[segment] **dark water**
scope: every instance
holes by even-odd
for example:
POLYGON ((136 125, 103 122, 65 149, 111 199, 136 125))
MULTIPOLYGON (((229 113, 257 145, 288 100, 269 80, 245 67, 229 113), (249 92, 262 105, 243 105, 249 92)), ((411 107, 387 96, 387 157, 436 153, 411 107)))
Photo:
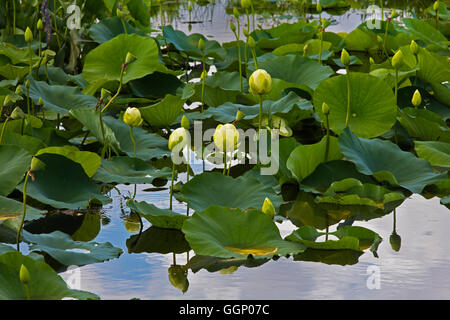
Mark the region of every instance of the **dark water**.
MULTIPOLYGON (((399 252, 393 251, 388 240, 393 228, 393 214, 368 222, 357 222, 353 224, 368 228, 380 234, 384 241, 379 246, 377 258, 367 249, 357 264, 350 266, 329 265, 315 262, 294 261, 292 257, 269 262, 257 268, 241 267, 232 274, 211 273, 203 269, 195 274, 189 269, 189 290, 184 294, 172 286, 168 278, 168 269, 173 263, 173 254, 129 254, 125 241, 138 230, 128 233, 123 216, 129 213, 123 195, 133 192, 133 186, 118 185, 119 194, 116 190, 111 190, 112 203, 102 209, 103 220, 106 221, 95 241, 100 242, 108 241, 125 251, 119 258, 111 261, 81 267, 81 289, 96 293, 103 299, 129 299, 133 298, 148 299, 446 299, 450 298, 450 279, 447 274, 450 269, 450 244, 448 232, 450 228, 450 215, 448 209, 440 204, 437 198, 427 200, 419 195, 414 195, 397 208, 397 233, 401 236, 402 244, 399 252), (374 266, 379 267, 380 289, 369 289, 367 283, 369 276, 366 270, 374 266)), ((220 42, 233 40, 229 27, 230 18, 225 11, 225 5, 217 0, 215 5, 200 7, 194 6, 190 19, 205 22, 192 24, 190 33, 201 33, 220 42)), ((347 32, 352 30, 364 20, 365 10, 351 9, 343 14, 323 17, 332 18, 337 22, 329 30, 335 32, 347 32)), ((140 185, 138 189, 136 200, 150 202, 162 208, 168 207, 169 199, 168 190, 153 192, 142 191, 152 185, 140 185)), ((170 18, 166 16, 166 22, 189 34, 187 22, 189 18, 186 7, 172 9, 170 18)), ((266 26, 296 19, 282 19, 276 15, 260 17, 256 22, 266 26)), ((283 237, 297 228, 288 221, 278 225, 283 237)), ((178 265, 186 265, 187 253, 175 255, 178 265)), ((184 214, 186 210, 184 205, 175 201, 174 210, 184 214)), ((153 18, 154 26, 158 26, 159 16, 153 18)), ((309 19, 318 18, 307 13, 309 19)), ((68 272, 60 274, 67 279, 68 272)), ((201 172, 201 168, 196 168, 195 172, 201 172)), ((190 257, 196 255, 191 250, 190 257)), ((186 175, 180 175, 182 181, 186 175)), ((150 227, 147 222, 144 229, 150 227)), ((283 15, 293 14, 288 11, 283 15)))

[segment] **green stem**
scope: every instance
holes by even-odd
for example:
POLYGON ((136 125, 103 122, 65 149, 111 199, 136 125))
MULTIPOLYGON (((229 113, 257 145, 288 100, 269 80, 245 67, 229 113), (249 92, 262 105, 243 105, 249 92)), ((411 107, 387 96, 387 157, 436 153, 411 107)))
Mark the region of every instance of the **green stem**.
POLYGON ((2 127, 2 129, 0 137, 0 143, 1 145, 2 141, 5 129, 6 129, 6 126, 9 120, 9 118, 6 118, 6 119, 2 127))
POLYGON ((122 88, 123 78, 125 68, 123 66, 121 72, 120 76, 120 80, 119 87, 116 93, 109 101, 106 105, 101 111, 101 113, 104 113, 105 111, 117 97, 121 91, 122 88))
POLYGON ((397 69, 396 68, 395 84, 395 96, 396 104, 398 104, 398 86, 399 70, 397 69))
POLYGON ((128 34, 125 22, 123 18, 120 19, 124 29, 125 34, 128 34))
POLYGON ((13 4, 13 34, 15 34, 16 26, 16 5, 15 0, 12 0, 13 4))
POLYGON ((228 166, 227 176, 231 175, 230 174, 230 172, 232 164, 233 153, 231 151, 230 157, 229 168, 228 166))
POLYGON ((24 284, 25 289, 26 293, 26 296, 27 300, 31 300, 29 287, 28 284, 24 284))
POLYGON ((106 142, 104 128, 102 117, 102 112, 99 111, 99 119, 100 125, 102 136, 103 147, 102 150, 101 154, 101 158, 105 158, 104 157, 106 150, 107 145, 106 142))
POLYGON ((30 57, 30 61, 29 72, 30 76, 32 76, 32 57, 31 42, 29 42, 28 45, 28 49, 30 57))
POLYGON ((58 33, 58 29, 56 15, 57 17, 56 10, 57 12, 56 7, 56 0, 54 0, 53 5, 54 3, 54 16, 55 32, 56 36, 59 49, 61 49, 61 45, 58 33))
POLYGON ((223 175, 227 174, 226 173, 227 167, 227 156, 225 151, 224 153, 224 162, 223 175))
POLYGON ((330 145, 330 132, 329 119, 329 115, 327 114, 325 115, 326 119, 326 126, 327 134, 326 147, 324 163, 328 162, 329 149, 330 145))
POLYGON ((253 47, 252 49, 252 54, 254 62, 255 67, 256 69, 254 70, 258 70, 259 69, 258 66, 257 58, 255 49, 253 47))
MULTIPOLYGON (((190 177, 190 149, 188 146, 187 151, 187 158, 186 173, 187 171, 186 181, 188 184, 190 177)), ((189 216, 189 204, 187 204, 187 210, 186 215, 189 216)))
POLYGON ((346 66, 347 80, 347 111, 345 128, 347 128, 349 126, 349 122, 351 107, 351 94, 350 75, 350 71, 348 66, 346 66))
POLYGON ((169 209, 172 210, 172 202, 173 194, 173 190, 175 175, 175 163, 173 163, 172 170, 172 177, 170 191, 170 202, 169 209))
POLYGON ((202 60, 203 68, 202 75, 204 75, 204 77, 202 77, 202 85, 201 102, 201 113, 205 112, 204 111, 204 102, 205 88, 206 74, 205 57, 203 56, 202 60))
POLYGON ((263 105, 263 99, 262 95, 259 95, 260 104, 259 113, 259 128, 258 135, 260 135, 262 126, 262 121, 263 105))
POLYGON ((133 145, 134 154, 134 158, 136 158, 136 144, 135 140, 133 136, 133 127, 130 126, 130 137, 132 141, 133 145))
POLYGON ((29 89, 28 87, 26 88, 27 94, 27 112, 29 116, 30 114, 30 100, 29 93, 29 89))
POLYGON ((323 32, 321 28, 320 35, 320 46, 319 59, 319 63, 322 63, 322 57, 323 41, 323 32))
POLYGON ((17 234, 16 241, 17 247, 17 251, 20 251, 20 236, 23 228, 26 215, 26 195, 28 180, 29 176, 29 172, 27 172, 26 175, 23 188, 23 213, 21 221, 17 234))
POLYGON ((252 19, 252 31, 256 30, 255 29, 255 12, 253 4, 253 0, 251 3, 252 19))
POLYGON ((394 209, 393 214, 393 232, 396 233, 396 209, 394 209))
POLYGON ((38 33, 38 37, 39 47, 38 51, 39 53, 39 57, 41 57, 41 30, 39 30, 38 33))
POLYGON ((386 27, 384 39, 383 48, 384 52, 386 56, 386 58, 389 58, 389 55, 387 51, 387 42, 388 32, 389 28, 390 20, 387 20, 386 23, 386 27))

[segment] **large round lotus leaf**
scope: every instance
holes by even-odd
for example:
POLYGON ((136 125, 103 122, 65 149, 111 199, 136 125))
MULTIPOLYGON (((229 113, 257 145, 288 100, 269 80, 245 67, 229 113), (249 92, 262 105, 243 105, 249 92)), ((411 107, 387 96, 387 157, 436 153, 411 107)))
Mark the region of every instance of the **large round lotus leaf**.
POLYGON ((37 138, 26 135, 22 135, 18 133, 6 129, 2 141, 2 145, 14 145, 23 148, 31 154, 35 154, 40 149, 45 147, 45 145, 42 141, 37 138))
MULTIPOLYGON (((35 181, 29 179, 27 189, 27 195, 41 202, 57 208, 75 209, 86 208, 91 201, 106 203, 112 200, 104 196, 98 191, 97 187, 89 178, 84 171, 80 164, 60 155, 54 154, 43 154, 37 157, 46 165, 44 169, 34 172, 35 181)), ((23 183, 16 188, 22 192, 23 187, 23 183)))
POLYGON ((442 118, 437 114, 429 110, 412 108, 404 108, 398 112, 398 120, 400 123, 406 130, 411 137, 427 141, 434 141, 436 140, 446 142, 450 142, 450 129, 442 118))
POLYGON ((31 279, 29 285, 30 300, 58 300, 69 297, 85 300, 86 299, 99 299, 99 297, 89 292, 70 289, 64 281, 50 266, 43 262, 36 261, 15 251, 16 252, 10 252, 0 255, 0 281, 2 284, 0 287, 0 300, 26 300, 27 296, 25 287, 21 282, 19 276, 21 266, 24 265, 28 269, 31 279))
POLYGON ((357 226, 345 226, 341 228, 340 227, 337 231, 329 233, 339 238, 350 237, 354 237, 358 239, 360 248, 364 250, 372 246, 375 250, 379 244, 382 240, 381 236, 375 232, 369 229, 363 227, 357 226))
POLYGON ((35 155, 36 156, 47 153, 54 154, 58 154, 63 156, 81 165, 87 175, 91 178, 96 172, 101 164, 101 158, 96 153, 85 151, 80 151, 76 146, 66 146, 60 147, 50 147, 44 148, 38 151, 35 155))
POLYGON ((249 178, 239 177, 235 179, 231 177, 218 173, 205 172, 196 176, 182 187, 181 194, 187 201, 189 207, 197 211, 202 211, 213 205, 224 206, 232 208, 246 209, 249 208, 261 209, 265 199, 267 197, 271 200, 276 210, 282 202, 282 197, 276 194, 274 190, 271 186, 264 185, 254 178, 249 178))
POLYGON ((156 72, 136 80, 131 81, 129 84, 132 91, 135 96, 143 98, 146 97, 153 97, 164 98, 167 94, 176 95, 182 95, 182 94, 186 87, 190 87, 191 84, 186 85, 177 77, 173 75, 157 72, 156 72))
POLYGON ((174 96, 169 94, 165 96, 163 100, 153 105, 148 106, 140 108, 141 115, 151 126, 156 127, 168 127, 173 124, 178 117, 182 112, 185 101, 178 96, 174 96))
POLYGON ((94 180, 106 183, 129 183, 133 184, 152 183, 155 178, 160 178, 169 179, 172 173, 170 168, 165 168, 158 170, 146 162, 138 158, 132 158, 125 156, 118 157, 113 157, 109 159, 103 159, 101 166, 93 177, 94 180))
POLYGON ((275 255, 282 256, 302 252, 305 247, 301 244, 284 241, 281 237, 278 229, 272 219, 260 211, 255 210, 243 211, 239 209, 233 209, 217 206, 213 206, 202 212, 197 212, 189 219, 185 221, 182 230, 191 247, 197 254, 225 258, 241 258, 251 255, 257 258, 270 258, 275 255))
POLYGON ((128 200, 127 204, 133 211, 137 213, 151 223, 153 226, 161 228, 170 229, 175 229, 180 230, 184 222, 188 217, 184 215, 176 213, 171 210, 165 209, 161 209, 152 204, 145 202, 146 201, 139 202, 132 200, 128 200))
POLYGON ((190 247, 185 238, 184 234, 179 230, 169 229, 165 229, 152 226, 140 234, 131 236, 126 242, 129 253, 140 253, 144 252, 151 253, 159 253, 164 254, 173 253, 178 254, 190 251, 190 247))
POLYGON ((450 168, 450 144, 446 142, 432 141, 415 141, 415 149, 418 156, 423 159, 427 160, 431 165, 446 168, 450 168))
POLYGON ((314 172, 317 167, 322 163, 335 160, 341 160, 342 155, 339 149, 338 140, 334 137, 330 137, 327 161, 325 161, 327 139, 325 136, 320 142, 312 145, 301 145, 294 149, 287 160, 286 165, 293 175, 299 182, 314 172))
POLYGON ((91 36, 93 40, 101 44, 108 41, 112 39, 120 34, 125 33, 124 26, 123 28, 123 23, 125 23, 127 33, 132 34, 136 33, 142 36, 146 34, 136 29, 131 25, 124 19, 123 20, 116 17, 112 17, 103 20, 98 23, 93 25, 89 30, 91 36))
POLYGON ((236 271, 240 266, 244 266, 250 268, 258 267, 271 260, 269 259, 247 259, 247 257, 239 259, 237 258, 220 258, 200 255, 196 255, 191 258, 187 264, 187 267, 196 273, 202 269, 205 269, 209 272, 215 272, 220 271, 220 273, 224 273, 226 271, 236 271))
MULTIPOLYGON (((258 67, 265 70, 274 78, 280 79, 293 84, 302 84, 314 89, 324 80, 334 74, 333 70, 328 66, 324 66, 317 62, 305 57, 296 55, 289 55, 275 58, 276 59, 266 60, 258 63, 258 67)), ((252 71, 254 71, 254 66, 249 68, 252 71)))
POLYGON ((0 163, 2 164, 0 168, 0 195, 6 196, 11 193, 24 177, 27 170, 30 169, 31 163, 32 155, 25 150, 17 146, 11 145, 0 145, 0 163))
POLYGON ((430 164, 425 160, 417 158, 411 153, 402 151, 398 146, 389 141, 385 141, 378 139, 365 139, 356 137, 348 128, 344 130, 339 139, 339 144, 341 151, 347 159, 355 163, 358 170, 362 173, 368 175, 372 175, 379 181, 386 181, 395 186, 401 186, 409 190, 414 193, 421 193, 424 187, 447 178, 447 173, 443 174, 438 174, 434 172, 430 164))
POLYGON ((30 97, 37 105, 41 97, 43 101, 45 109, 64 115, 69 113, 70 109, 93 108, 97 105, 97 100, 95 97, 83 94, 79 88, 59 85, 49 85, 43 81, 35 81, 31 78, 29 78, 30 82, 30 97))
POLYGON ((305 252, 298 254, 294 256, 294 261, 298 261, 319 262, 329 265, 341 265, 341 266, 357 264, 359 258, 363 253, 363 251, 347 250, 324 250, 314 249, 308 248, 305 252))
POLYGON ((103 243, 87 242, 75 241, 68 235, 60 231, 56 231, 49 234, 32 234, 24 230, 23 233, 23 239, 32 244, 29 246, 30 250, 46 252, 56 260, 66 266, 76 265, 80 266, 104 261, 116 258, 123 252, 122 249, 114 247, 109 242, 103 243))
POLYGON ((436 45, 444 49, 448 48, 447 47, 447 38, 439 31, 435 27, 431 26, 428 22, 423 20, 411 18, 402 19, 403 25, 402 27, 398 29, 400 32, 404 32, 408 33, 417 40, 418 39, 423 40, 430 44, 436 45))
MULTIPOLYGON (((23 213, 23 203, 6 197, 0 196, 0 221, 8 219, 22 217, 23 213)), ((26 215, 25 220, 28 221, 36 219, 41 218, 46 211, 36 209, 27 205, 26 215)))
POLYGON ((128 51, 138 59, 132 63, 128 65, 126 72, 123 77, 123 83, 125 84, 132 80, 141 78, 156 71, 167 73, 168 69, 159 61, 158 50, 156 42, 153 38, 140 36, 136 34, 121 34, 102 44, 91 51, 87 54, 83 70, 83 77, 91 84, 100 81, 119 81, 123 62, 124 64, 128 51))
MULTIPOLYGON (((168 143, 166 139, 157 134, 149 132, 140 127, 133 127, 133 135, 136 145, 136 157, 146 161, 150 160, 154 158, 159 158, 170 155, 170 151, 168 149, 168 143)), ((106 125, 111 128, 120 144, 120 150, 129 156, 134 158, 134 150, 133 143, 130 136, 130 127, 121 120, 115 118, 107 115, 103 120, 106 125)))
MULTIPOLYGON (((365 138, 370 138, 378 136, 390 130, 396 121, 397 107, 394 94, 389 86, 383 81, 375 77, 366 74, 358 73, 350 73, 350 86, 351 90, 350 101, 350 111, 349 126, 356 135, 365 138)), ((314 106, 317 113, 324 122, 326 118, 322 112, 322 106, 324 102, 328 104, 330 111, 329 119, 330 123, 330 128, 339 135, 345 127, 346 121, 348 100, 347 89, 347 75, 341 75, 324 81, 316 88, 314 95, 314 106)))
POLYGON ((131 15, 139 25, 148 26, 150 25, 150 16, 149 9, 146 4, 149 1, 139 0, 131 0, 127 1, 127 7, 131 15))
POLYGON ((284 239, 295 242, 300 242, 308 248, 316 249, 321 250, 350 250, 361 251, 359 245, 359 239, 352 237, 344 237, 338 240, 329 240, 322 242, 318 242, 302 239, 295 231, 284 239))

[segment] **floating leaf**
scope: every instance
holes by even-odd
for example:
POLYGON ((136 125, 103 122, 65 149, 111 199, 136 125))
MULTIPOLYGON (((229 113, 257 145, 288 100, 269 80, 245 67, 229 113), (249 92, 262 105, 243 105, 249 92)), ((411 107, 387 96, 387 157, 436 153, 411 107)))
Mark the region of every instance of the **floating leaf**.
POLYGON ((127 204, 130 208, 148 221, 154 226, 160 228, 181 230, 183 223, 188 217, 177 213, 167 209, 161 209, 152 204, 145 202, 146 201, 139 202, 132 200, 128 200, 127 204))
POLYGON ((163 100, 153 105, 139 108, 141 115, 151 126, 158 127, 168 127, 174 123, 183 110, 183 106, 186 101, 179 97, 168 94, 164 98, 163 100))
POLYGON ((431 165, 446 168, 450 168, 450 145, 448 142, 432 141, 415 141, 415 149, 419 157, 428 161, 431 165))
POLYGON ((2 165, 0 168, 0 195, 6 196, 12 192, 17 185, 18 185, 25 175, 26 171, 30 169, 31 163, 32 155, 25 150, 17 146, 11 145, 0 145, 0 162, 2 165))
POLYGON ((140 234, 131 236, 126 242, 129 253, 140 253, 144 252, 149 253, 157 253, 164 254, 173 253, 178 254, 190 251, 189 243, 185 239, 184 235, 181 231, 172 229, 165 229, 152 226, 140 234))

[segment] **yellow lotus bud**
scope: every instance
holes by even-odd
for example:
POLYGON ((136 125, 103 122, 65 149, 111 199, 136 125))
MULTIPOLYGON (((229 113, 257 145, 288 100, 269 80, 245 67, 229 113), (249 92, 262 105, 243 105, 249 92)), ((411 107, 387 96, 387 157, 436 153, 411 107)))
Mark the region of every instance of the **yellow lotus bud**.
POLYGON ((275 215, 275 209, 270 199, 266 197, 263 204, 262 208, 262 212, 267 215, 273 219, 275 215))
POLYGON ((25 114, 24 113, 20 107, 16 107, 11 114, 11 118, 14 120, 23 119, 25 118, 25 114))
POLYGON ((33 34, 30 28, 28 26, 25 32, 24 37, 26 42, 29 43, 32 41, 33 41, 33 34))
POLYGON ((129 64, 137 60, 137 57, 132 54, 133 53, 128 52, 126 56, 126 58, 125 63, 128 64, 129 64))
POLYGON ((174 265, 169 268, 169 280, 172 285, 176 288, 184 293, 188 290, 189 284, 188 278, 187 277, 187 273, 182 266, 174 265))
POLYGON ((272 89, 272 79, 270 75, 266 71, 262 69, 257 69, 259 70, 254 71, 249 80, 250 90, 254 95, 261 95, 270 93, 272 89))
POLYGON ((238 110, 236 116, 236 121, 239 121, 243 119, 246 115, 240 110, 238 110))
POLYGON ((410 45, 410 49, 413 54, 416 55, 419 53, 420 48, 418 44, 413 40, 412 40, 410 45))
POLYGON ((316 6, 316 9, 318 13, 321 13, 323 9, 319 1, 316 6))
POLYGON ((31 277, 27 268, 23 263, 20 268, 19 277, 22 284, 26 285, 30 283, 31 281, 31 277))
POLYGON ((117 17, 121 19, 123 18, 123 14, 121 10, 118 8, 117 7, 116 13, 117 17))
POLYGON ((41 161, 41 160, 36 157, 33 157, 31 163, 31 171, 36 172, 44 169, 46 165, 45 164, 45 163, 41 161))
POLYGON ((102 88, 101 91, 101 98, 103 101, 107 99, 111 96, 111 92, 109 90, 102 88))
POLYGON ((238 10, 236 9, 238 8, 233 8, 233 14, 236 19, 240 19, 239 18, 240 15, 238 10))
POLYGON ((251 36, 249 36, 248 39, 248 44, 250 48, 254 49, 256 47, 256 43, 253 37, 251 36))
POLYGON ((143 121, 141 114, 138 108, 132 108, 128 107, 124 114, 123 119, 124 122, 131 127, 136 127, 141 125, 143 121))
POLYGON ((399 15, 397 11, 395 10, 393 10, 391 14, 391 19, 394 19, 398 17, 399 15))
POLYGON ((322 113, 325 115, 329 115, 330 113, 330 109, 328 105, 327 103, 326 105, 325 101, 322 106, 322 113))
POLYGON ((438 11, 439 10, 440 2, 439 1, 435 1, 433 5, 433 9, 434 11, 438 11))
POLYGON ((37 30, 42 31, 43 29, 43 23, 41 19, 39 19, 37 23, 37 30))
POLYGON ((369 58, 369 62, 371 65, 375 64, 375 62, 373 58, 371 57, 369 58))
POLYGON ((419 90, 415 90, 414 95, 413 93, 412 104, 413 104, 415 108, 417 108, 421 105, 422 101, 422 98, 420 93, 419 90))
POLYGON ((20 85, 16 87, 15 94, 18 95, 22 95, 24 93, 23 89, 24 88, 20 85))
POLYGON ((205 71, 204 70, 201 74, 200 79, 203 80, 207 78, 207 72, 205 71))
POLYGON ((187 130, 182 127, 177 129, 172 132, 169 138, 168 145, 169 150, 172 151, 175 146, 177 146, 180 150, 184 148, 187 144, 188 143, 188 139, 187 130))
POLYGON ((184 129, 189 130, 190 124, 189 120, 184 114, 181 121, 181 125, 184 129))
POLYGON ((204 38, 200 38, 198 42, 198 48, 202 51, 206 50, 205 49, 205 43, 203 39, 204 38))
POLYGON ((346 49, 343 49, 341 55, 341 62, 344 66, 348 66, 350 63, 350 56, 346 49))
POLYGON ((309 44, 306 44, 303 48, 303 56, 307 56, 308 51, 309 47, 309 44))
POLYGON ((14 102, 14 101, 11 95, 6 95, 3 102, 3 106, 7 107, 13 104, 14 102))
POLYGON ((38 101, 38 105, 43 106, 44 104, 44 102, 41 96, 38 101))
POLYGON ((239 133, 236 128, 233 124, 224 124, 226 125, 219 124, 216 129, 213 138, 214 142, 219 149, 224 152, 232 152, 237 148, 238 144, 239 137, 239 133))
POLYGON ((398 50, 397 52, 392 59, 392 65, 395 69, 399 69, 402 65, 403 64, 404 56, 401 50, 398 50))
POLYGON ((275 129, 279 129, 279 133, 281 136, 285 136, 288 137, 292 136, 292 130, 288 125, 287 121, 279 116, 273 115, 271 120, 272 122, 272 128, 275 129))
POLYGON ((251 0, 241 0, 241 7, 245 9, 247 9, 251 7, 251 0))

